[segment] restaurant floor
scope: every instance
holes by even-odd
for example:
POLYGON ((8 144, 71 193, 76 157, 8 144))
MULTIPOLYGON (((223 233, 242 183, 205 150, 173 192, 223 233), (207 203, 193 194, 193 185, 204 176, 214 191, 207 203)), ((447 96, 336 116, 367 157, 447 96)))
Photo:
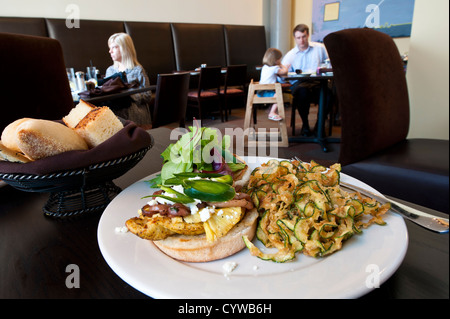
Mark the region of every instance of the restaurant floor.
MULTIPOLYGON (((327 144, 328 152, 324 152, 317 143, 296 143, 290 142, 288 147, 279 147, 277 151, 279 158, 291 158, 296 155, 303 160, 308 162, 314 160, 323 165, 331 165, 338 162, 339 153, 340 147, 340 143, 333 143, 327 144)), ((221 123, 220 114, 207 114, 201 122, 201 127, 211 127, 219 129, 223 135, 226 128, 244 128, 245 107, 238 107, 232 109, 231 115, 228 116, 228 121, 221 123)), ((256 128, 275 128, 279 127, 279 122, 268 120, 268 114, 270 107, 265 107, 262 105, 258 107, 257 118, 257 124, 256 128)), ((292 109, 289 104, 285 108, 287 131, 290 138, 292 135, 292 129, 290 125, 290 121, 292 109)), ((311 105, 309 118, 310 122, 310 127, 313 128, 316 122, 317 116, 317 105, 311 105)), ((340 138, 341 127, 333 124, 331 137, 340 138)), ((296 118, 296 135, 300 134, 302 123, 297 111, 296 118)), ((186 126, 192 125, 193 121, 188 119, 193 116, 188 114, 187 119, 186 126)), ((327 119, 326 124, 326 132, 328 132, 329 122, 327 119)), ((175 124, 167 127, 176 128, 175 124)), ((265 155, 269 156, 268 150, 265 155)), ((237 149, 235 145, 233 149, 237 149)))

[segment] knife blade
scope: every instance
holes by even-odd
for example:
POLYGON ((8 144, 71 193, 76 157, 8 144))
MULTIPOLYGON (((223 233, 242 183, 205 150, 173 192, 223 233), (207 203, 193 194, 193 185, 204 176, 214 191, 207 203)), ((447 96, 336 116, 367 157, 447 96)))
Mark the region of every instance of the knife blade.
POLYGON ((442 234, 449 233, 449 221, 448 219, 432 215, 421 211, 390 199, 387 199, 384 195, 379 195, 373 192, 363 188, 341 181, 339 185, 350 190, 358 192, 363 195, 370 197, 378 201, 383 204, 390 203, 392 211, 397 213, 420 226, 432 231, 442 234))

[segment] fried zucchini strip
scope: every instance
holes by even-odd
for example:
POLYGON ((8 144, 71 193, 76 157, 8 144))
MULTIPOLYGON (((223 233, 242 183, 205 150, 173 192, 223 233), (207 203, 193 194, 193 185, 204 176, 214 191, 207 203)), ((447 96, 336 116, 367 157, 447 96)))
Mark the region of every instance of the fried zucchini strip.
POLYGON ((279 252, 272 254, 265 254, 250 242, 244 239, 252 255, 267 260, 282 262, 293 259, 296 253, 301 251, 305 255, 316 257, 321 257, 334 253, 342 248, 343 242, 355 234, 361 233, 362 229, 374 224, 384 225, 383 215, 390 209, 389 204, 382 204, 370 198, 365 197, 358 193, 347 193, 339 187, 341 167, 339 163, 327 168, 315 162, 307 163, 296 161, 280 161, 273 159, 255 169, 252 173, 246 191, 251 197, 261 216, 257 230, 257 238, 268 248, 277 248, 279 252), (365 217, 370 217, 370 221, 365 221, 365 217))

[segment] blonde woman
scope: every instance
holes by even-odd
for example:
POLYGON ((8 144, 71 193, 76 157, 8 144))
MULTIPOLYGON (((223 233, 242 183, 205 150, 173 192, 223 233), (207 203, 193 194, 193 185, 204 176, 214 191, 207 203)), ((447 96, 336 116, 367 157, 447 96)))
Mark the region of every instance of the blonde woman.
MULTIPOLYGON (((282 52, 275 48, 269 48, 266 52, 263 58, 263 67, 261 71, 260 84, 268 84, 277 83, 277 76, 287 75, 289 66, 286 66, 281 63, 282 56, 282 52)), ((283 119, 278 113, 278 108, 277 104, 273 104, 269 113, 268 118, 274 121, 279 121, 283 119)), ((258 91, 258 97, 271 97, 275 96, 275 91, 270 90, 258 91)))
MULTIPOLYGON (((115 33, 108 40, 109 53, 114 63, 106 71, 106 78, 120 72, 125 72, 126 74, 128 83, 135 81, 139 82, 140 87, 150 87, 149 79, 143 67, 138 61, 136 52, 132 38, 127 33, 115 33)), ((116 109, 114 111, 118 116, 132 121, 139 125, 146 125, 151 124, 150 106, 151 96, 151 91, 147 91, 147 92, 131 95, 132 102, 130 106, 128 107, 116 109)))

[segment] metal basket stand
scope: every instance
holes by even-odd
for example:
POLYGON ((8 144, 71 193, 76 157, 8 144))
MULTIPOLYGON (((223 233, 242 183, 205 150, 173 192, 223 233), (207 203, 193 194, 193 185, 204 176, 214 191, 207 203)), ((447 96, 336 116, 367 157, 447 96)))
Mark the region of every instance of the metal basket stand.
POLYGON ((72 218, 91 213, 104 210, 111 200, 123 190, 111 181, 93 186, 83 186, 79 189, 64 191, 50 193, 49 199, 43 209, 45 216, 55 218, 72 218))

